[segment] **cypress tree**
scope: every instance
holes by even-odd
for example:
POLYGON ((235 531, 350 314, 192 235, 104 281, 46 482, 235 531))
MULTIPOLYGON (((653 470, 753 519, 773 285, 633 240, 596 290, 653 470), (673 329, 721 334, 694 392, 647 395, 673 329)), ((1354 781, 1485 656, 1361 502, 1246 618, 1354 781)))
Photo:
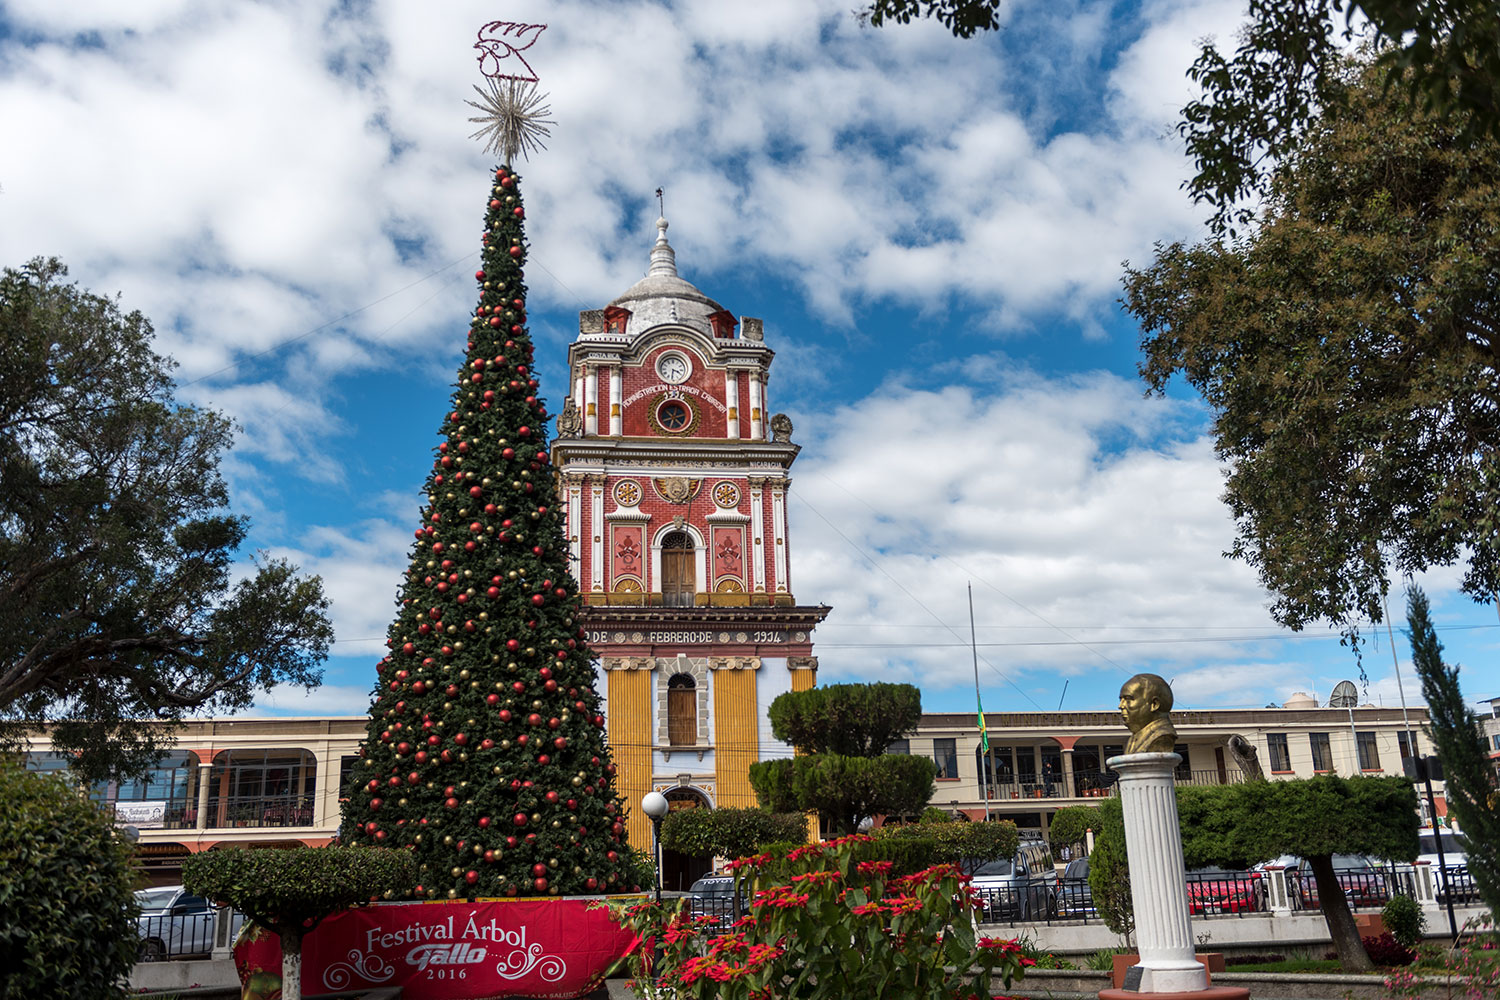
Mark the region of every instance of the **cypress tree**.
POLYGON ((389 653, 380 663, 360 765, 345 792, 345 839, 411 849, 419 863, 414 898, 447 898, 576 894, 629 890, 629 859, 589 651, 578 626, 579 590, 572 576, 549 461, 545 404, 539 394, 526 318, 524 209, 517 174, 505 165, 495 170, 486 208, 478 302, 425 492, 427 496, 387 642, 389 653))
POLYGON ((1495 778, 1475 714, 1464 701, 1458 681, 1459 666, 1443 663, 1442 648, 1430 619, 1428 601, 1420 588, 1413 586, 1408 589, 1408 623, 1414 663, 1429 710, 1429 733, 1444 769, 1445 795, 1451 813, 1458 821, 1468 845, 1468 867, 1481 898, 1492 911, 1500 914, 1500 796, 1496 793, 1495 778))

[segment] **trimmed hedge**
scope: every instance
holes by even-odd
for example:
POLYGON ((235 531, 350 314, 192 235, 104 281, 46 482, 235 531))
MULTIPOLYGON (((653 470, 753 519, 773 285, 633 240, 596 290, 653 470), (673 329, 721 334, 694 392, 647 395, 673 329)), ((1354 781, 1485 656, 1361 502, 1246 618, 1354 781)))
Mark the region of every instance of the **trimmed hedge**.
POLYGON ((416 866, 411 854, 402 849, 347 846, 332 846, 316 848, 217 849, 196 854, 183 864, 183 883, 189 892, 231 905, 259 924, 282 933, 286 926, 309 928, 331 914, 407 888, 417 881, 416 866))
POLYGON ((40 997, 123 998, 124 984, 139 950, 133 845, 115 829, 108 815, 66 776, 30 773, 14 762, 0 760, 0 925, 0 999, 19 1000, 40 997))
POLYGON ((687 809, 670 813, 662 823, 662 847, 690 855, 714 855, 732 859, 757 853, 764 844, 785 841, 805 841, 807 836, 806 817, 799 813, 772 813, 762 809, 725 807, 717 809, 687 809))

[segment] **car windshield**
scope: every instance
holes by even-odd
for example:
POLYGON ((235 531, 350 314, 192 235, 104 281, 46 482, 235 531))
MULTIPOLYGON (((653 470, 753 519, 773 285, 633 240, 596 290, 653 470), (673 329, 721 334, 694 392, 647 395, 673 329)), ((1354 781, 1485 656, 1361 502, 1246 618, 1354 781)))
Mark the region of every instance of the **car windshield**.
POLYGON ((1236 877, 1244 874, 1243 872, 1210 865, 1192 868, 1187 874, 1209 878, 1236 877))
POLYGON ((135 896, 141 909, 146 911, 166 909, 180 890, 175 888, 157 888, 136 891, 135 896))
MULTIPOLYGON (((1445 830, 1441 835, 1441 845, 1444 853, 1467 854, 1467 843, 1461 836, 1445 830)), ((1437 837, 1429 833, 1420 836, 1420 854, 1434 854, 1438 853, 1437 837)))
POLYGON ((1083 879, 1088 877, 1089 871, 1089 860, 1085 858, 1083 859, 1078 859, 1070 863, 1065 870, 1064 877, 1070 879, 1083 879))
POLYGON ((1013 862, 1009 860, 997 860, 984 864, 974 874, 981 876, 985 875, 996 876, 1013 874, 1013 862))
POLYGON ((694 883, 690 891, 694 893, 705 894, 730 894, 733 890, 733 883, 731 879, 715 878, 711 879, 702 879, 694 883))
POLYGON ((1335 869, 1367 869, 1371 867, 1371 863, 1367 857, 1359 855, 1334 854, 1332 858, 1332 864, 1335 869))

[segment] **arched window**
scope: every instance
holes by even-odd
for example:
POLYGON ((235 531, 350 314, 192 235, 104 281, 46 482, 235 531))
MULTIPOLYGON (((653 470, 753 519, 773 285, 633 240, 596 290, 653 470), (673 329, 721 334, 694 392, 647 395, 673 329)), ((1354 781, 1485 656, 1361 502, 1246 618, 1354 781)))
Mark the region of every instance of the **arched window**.
POLYGON ((671 746, 692 746, 697 744, 697 701, 696 682, 690 674, 680 673, 672 676, 668 682, 668 741, 671 746))
POLYGON ((662 542, 661 565, 661 586, 664 607, 693 607, 696 588, 693 541, 690 535, 682 531, 675 531, 665 536, 662 542))

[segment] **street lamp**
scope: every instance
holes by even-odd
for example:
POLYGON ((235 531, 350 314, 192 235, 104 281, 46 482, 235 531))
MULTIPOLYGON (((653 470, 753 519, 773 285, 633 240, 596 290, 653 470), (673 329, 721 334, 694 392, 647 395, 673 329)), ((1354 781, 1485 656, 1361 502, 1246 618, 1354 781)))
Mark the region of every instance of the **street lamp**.
POLYGON ((651 819, 653 826, 653 845, 656 868, 655 898, 658 905, 661 901, 662 886, 661 831, 661 825, 670 808, 667 799, 658 792, 653 791, 646 794, 641 801, 641 809, 651 819))

